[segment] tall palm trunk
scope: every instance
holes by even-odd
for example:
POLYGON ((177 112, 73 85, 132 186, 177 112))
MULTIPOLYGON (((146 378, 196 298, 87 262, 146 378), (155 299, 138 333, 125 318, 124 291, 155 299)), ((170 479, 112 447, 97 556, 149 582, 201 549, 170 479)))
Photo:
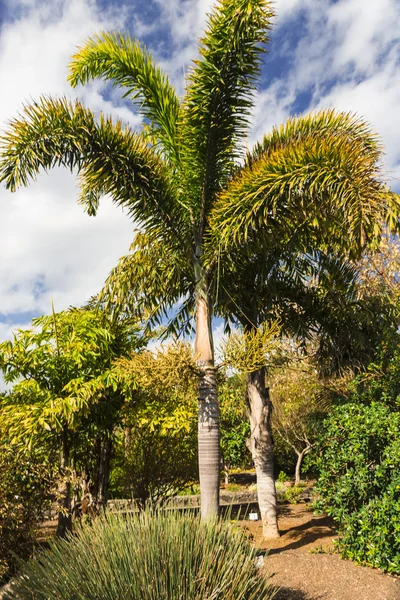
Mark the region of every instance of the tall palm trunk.
POLYGON ((279 537, 277 517, 277 501, 274 476, 273 457, 273 440, 271 426, 271 420, 272 404, 270 400, 268 391, 265 386, 265 369, 263 368, 248 374, 247 385, 247 398, 251 431, 251 450, 256 472, 258 501, 263 527, 263 537, 268 538, 279 537))
POLYGON ((198 389, 198 452, 200 485, 201 501, 201 517, 205 519, 218 515, 219 505, 220 446, 219 419, 219 409, 211 324, 211 306, 207 291, 207 284, 203 281, 198 286, 196 302, 196 327, 195 350, 197 357, 197 363, 200 371, 198 389))

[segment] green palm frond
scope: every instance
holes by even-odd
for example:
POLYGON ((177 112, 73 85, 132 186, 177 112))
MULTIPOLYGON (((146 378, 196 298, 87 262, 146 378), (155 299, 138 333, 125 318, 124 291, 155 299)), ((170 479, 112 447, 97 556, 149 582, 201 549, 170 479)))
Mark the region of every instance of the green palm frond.
POLYGON ((64 99, 41 98, 38 102, 25 107, 23 116, 13 121, 1 141, 0 180, 4 180, 7 187, 13 191, 21 185, 27 185, 30 179, 34 179, 41 169, 47 170, 55 166, 65 166, 72 170, 76 168, 80 172, 82 188, 81 200, 90 214, 96 211, 99 194, 110 194, 114 202, 125 207, 133 218, 146 225, 151 230, 174 232, 180 238, 179 225, 182 215, 181 207, 176 203, 174 189, 162 160, 149 148, 141 136, 103 116, 97 121, 91 111, 83 107, 78 101, 72 103, 64 99))
POLYGON ((124 92, 124 97, 128 96, 136 103, 138 112, 148 120, 151 134, 161 146, 165 154, 175 162, 179 162, 179 151, 177 143, 177 124, 179 112, 179 100, 173 87, 161 70, 154 62, 151 54, 143 44, 126 34, 103 32, 86 41, 72 58, 69 68, 69 80, 73 88, 79 84, 87 84, 91 79, 100 78, 122 88, 124 92))
POLYGON ((266 0, 221 0, 210 14, 207 31, 201 41, 200 56, 189 73, 187 94, 183 104, 182 132, 185 155, 186 174, 195 205, 196 215, 200 220, 199 230, 202 235, 206 211, 215 194, 226 181, 232 171, 233 164, 243 150, 243 137, 247 130, 249 113, 253 105, 253 95, 260 69, 261 54, 267 41, 272 14, 271 3, 266 0))
POLYGON ((166 337, 171 336, 177 340, 183 336, 192 336, 195 332, 194 320, 195 310, 195 303, 194 294, 189 293, 185 299, 181 298, 178 309, 175 306, 173 313, 169 315, 169 320, 164 331, 163 338, 168 338, 166 337))
POLYGON ((340 241, 344 247, 352 247, 355 253, 359 253, 364 244, 379 234, 382 221, 386 219, 388 209, 393 202, 393 196, 381 182, 376 148, 367 151, 364 138, 358 139, 343 133, 325 131, 321 134, 315 133, 293 141, 289 144, 278 144, 242 170, 219 195, 211 216, 211 226, 214 233, 212 245, 223 245, 227 250, 235 243, 244 241, 266 227, 273 228, 287 223, 296 229, 307 228, 311 240, 313 233, 319 244, 329 231, 330 242, 340 241))
POLYGON ((149 326, 160 324, 163 317, 168 317, 173 306, 177 303, 193 288, 192 279, 192 266, 190 260, 185 258, 178 246, 167 245, 164 240, 156 240, 154 236, 143 233, 137 233, 130 249, 131 253, 121 258, 118 264, 111 272, 100 295, 99 300, 115 313, 122 312, 126 315, 134 313, 139 315, 149 326))
POLYGON ((288 118, 285 123, 273 128, 271 133, 264 136, 262 141, 256 143, 246 158, 246 165, 250 166, 259 159, 299 141, 304 139, 327 135, 346 138, 350 141, 354 140, 363 145, 365 151, 379 160, 382 152, 382 146, 379 138, 365 121, 355 114, 340 112, 330 109, 299 116, 288 118))
POLYGON ((346 260, 342 257, 334 253, 320 252, 316 251, 305 258, 310 259, 310 265, 312 270, 311 283, 316 289, 321 290, 321 293, 330 292, 334 289, 339 293, 344 294, 349 298, 356 299, 357 289, 357 283, 359 279, 359 270, 357 266, 354 262, 346 260))

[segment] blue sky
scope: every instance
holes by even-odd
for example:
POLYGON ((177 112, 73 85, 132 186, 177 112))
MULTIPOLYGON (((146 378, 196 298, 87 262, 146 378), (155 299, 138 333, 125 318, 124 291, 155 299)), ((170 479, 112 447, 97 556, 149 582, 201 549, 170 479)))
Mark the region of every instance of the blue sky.
MULTIPOLYGON (((385 168, 394 189, 400 191, 400 1, 393 0, 275 0, 276 14, 249 137, 249 145, 290 115, 327 107, 356 112, 368 120, 382 138, 386 149, 385 168)), ((16 115, 24 102, 43 94, 77 96, 95 111, 102 110, 128 122, 134 127, 140 127, 140 120, 118 94, 98 83, 72 91, 66 81, 68 61, 76 46, 99 30, 122 29, 145 41, 177 87, 182 92, 184 73, 197 51, 197 40, 205 24, 207 11, 213 3, 208 0, 131 0, 125 4, 119 0, 0 0, 0 68, 2 87, 0 98, 0 128, 4 129, 7 120, 16 115)), ((13 328, 24 325, 35 315, 50 311, 52 298, 57 310, 82 303, 99 290, 107 275, 120 256, 128 251, 134 226, 122 212, 105 199, 96 218, 87 217, 76 203, 76 182, 71 174, 59 169, 43 175, 28 188, 12 194, 0 188, 0 340, 9 337, 13 328)))

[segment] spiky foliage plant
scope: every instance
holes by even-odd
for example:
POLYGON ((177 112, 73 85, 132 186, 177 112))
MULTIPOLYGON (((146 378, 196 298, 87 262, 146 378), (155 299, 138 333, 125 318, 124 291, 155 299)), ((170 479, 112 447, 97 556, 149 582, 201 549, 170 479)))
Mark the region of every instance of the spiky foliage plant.
POLYGON ((129 600, 266 600, 272 597, 273 592, 266 578, 262 576, 256 566, 256 552, 241 530, 227 521, 216 521, 202 522, 193 515, 174 512, 153 512, 146 510, 137 515, 112 514, 95 520, 92 525, 83 526, 76 535, 66 540, 51 541, 49 549, 27 564, 21 576, 6 595, 6 599, 69 600, 74 597, 83 600, 105 600, 121 598, 129 600))

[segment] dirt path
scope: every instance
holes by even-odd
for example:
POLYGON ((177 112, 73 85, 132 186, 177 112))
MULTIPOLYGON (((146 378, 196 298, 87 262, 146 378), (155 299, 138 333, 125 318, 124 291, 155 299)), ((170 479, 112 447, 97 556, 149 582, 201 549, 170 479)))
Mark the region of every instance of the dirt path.
POLYGON ((396 579, 373 569, 359 566, 332 553, 335 533, 328 518, 314 515, 304 504, 282 506, 279 523, 282 534, 281 538, 268 543, 262 541, 260 522, 245 522, 248 528, 254 536, 256 545, 267 552, 263 568, 266 574, 271 575, 271 583, 280 588, 275 600, 400 600, 400 579, 396 579))

